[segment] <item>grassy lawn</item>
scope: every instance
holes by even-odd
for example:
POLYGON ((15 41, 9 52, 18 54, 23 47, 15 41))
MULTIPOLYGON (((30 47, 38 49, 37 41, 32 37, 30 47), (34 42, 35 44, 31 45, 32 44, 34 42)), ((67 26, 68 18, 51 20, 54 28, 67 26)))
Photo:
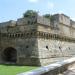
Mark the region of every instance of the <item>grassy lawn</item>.
POLYGON ((36 69, 38 67, 28 66, 14 66, 4 65, 0 65, 0 75, 15 75, 19 73, 25 72, 33 69, 36 69))

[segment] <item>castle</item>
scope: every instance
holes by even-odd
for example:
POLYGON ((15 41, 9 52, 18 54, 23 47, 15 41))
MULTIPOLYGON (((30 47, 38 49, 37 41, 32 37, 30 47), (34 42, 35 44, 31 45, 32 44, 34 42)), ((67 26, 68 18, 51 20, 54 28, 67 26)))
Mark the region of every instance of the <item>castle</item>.
POLYGON ((38 16, 29 17, 25 17, 17 19, 17 21, 13 21, 13 20, 6 22, 0 23, 0 63, 8 63, 6 62, 15 63, 21 65, 39 65, 37 66, 45 65, 49 64, 51 62, 51 58, 60 57, 62 56, 65 57, 73 56, 75 53, 75 23, 74 21, 70 19, 71 18, 63 14, 56 14, 54 15, 53 16, 54 20, 52 21, 49 20, 49 19, 42 16, 36 15, 38 16))

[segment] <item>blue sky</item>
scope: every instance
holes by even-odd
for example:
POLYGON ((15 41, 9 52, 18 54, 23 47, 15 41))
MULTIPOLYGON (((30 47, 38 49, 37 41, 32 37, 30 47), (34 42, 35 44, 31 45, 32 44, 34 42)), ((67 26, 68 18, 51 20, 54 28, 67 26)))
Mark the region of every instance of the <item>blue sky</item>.
POLYGON ((0 0, 0 22, 2 22, 10 20, 17 20, 17 18, 19 18, 23 16, 22 14, 27 10, 35 10, 40 14, 44 14, 48 13, 52 14, 59 13, 63 13, 69 16, 74 20, 75 20, 75 0, 0 0))

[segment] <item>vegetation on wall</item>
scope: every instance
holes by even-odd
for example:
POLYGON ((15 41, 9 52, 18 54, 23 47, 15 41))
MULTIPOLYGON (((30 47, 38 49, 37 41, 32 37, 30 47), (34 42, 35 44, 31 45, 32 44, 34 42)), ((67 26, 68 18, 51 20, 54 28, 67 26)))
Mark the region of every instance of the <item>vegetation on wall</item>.
POLYGON ((51 19, 51 15, 50 14, 46 14, 42 16, 49 19, 51 19))
POLYGON ((53 15, 47 14, 46 14, 42 16, 51 20, 49 21, 54 21, 54 19, 53 15))
POLYGON ((27 10, 24 14, 23 16, 26 17, 34 17, 38 15, 38 13, 36 11, 32 10, 27 10))
MULTIPOLYGON (((34 17, 38 15, 38 13, 36 11, 32 10, 28 10, 22 15, 25 17, 34 17)), ((54 21, 54 19, 53 15, 47 14, 46 14, 42 16, 51 20, 49 21, 54 21)))

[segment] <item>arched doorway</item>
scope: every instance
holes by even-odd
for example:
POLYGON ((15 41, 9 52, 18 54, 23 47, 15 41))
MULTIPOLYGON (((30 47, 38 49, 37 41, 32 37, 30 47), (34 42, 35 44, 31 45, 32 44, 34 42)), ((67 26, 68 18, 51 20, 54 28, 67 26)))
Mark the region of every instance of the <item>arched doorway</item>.
POLYGON ((6 48, 3 52, 3 60, 6 62, 16 63, 17 57, 17 53, 16 49, 12 48, 13 47, 10 47, 6 48))

